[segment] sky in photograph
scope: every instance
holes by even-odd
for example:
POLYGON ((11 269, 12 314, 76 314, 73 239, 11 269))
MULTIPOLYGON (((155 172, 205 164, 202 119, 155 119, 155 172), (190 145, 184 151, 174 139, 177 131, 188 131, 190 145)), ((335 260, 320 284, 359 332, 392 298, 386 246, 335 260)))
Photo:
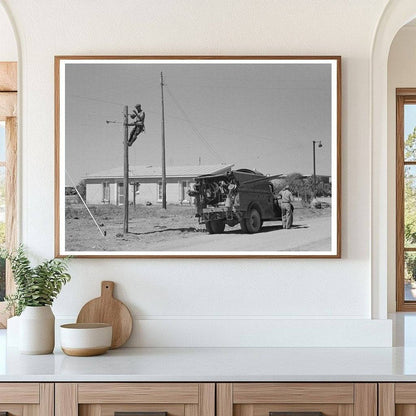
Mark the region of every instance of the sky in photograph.
POLYGON ((237 168, 256 169, 266 174, 293 173, 311 174, 313 170, 312 140, 322 140, 323 147, 316 150, 317 174, 331 175, 331 64, 213 64, 167 64, 163 63, 115 64, 77 64, 66 64, 65 103, 66 169, 76 183, 86 174, 123 166, 123 126, 119 124, 107 124, 106 120, 122 122, 124 104, 131 110, 139 102, 146 114, 146 133, 141 135, 129 151, 130 165, 161 165, 161 101, 160 72, 164 75, 166 147, 166 166, 231 163, 237 168))
POLYGON ((412 104, 406 104, 404 108, 404 140, 407 140, 408 136, 412 133, 416 126, 416 105, 412 104))

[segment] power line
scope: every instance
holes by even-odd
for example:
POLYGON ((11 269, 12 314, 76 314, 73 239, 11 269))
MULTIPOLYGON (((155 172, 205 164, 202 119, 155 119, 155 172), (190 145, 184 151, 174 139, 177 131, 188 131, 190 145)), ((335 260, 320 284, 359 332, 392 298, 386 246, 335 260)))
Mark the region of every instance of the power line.
POLYGON ((71 97, 78 98, 90 101, 99 102, 116 105, 119 106, 124 106, 124 104, 119 103, 106 100, 105 100, 94 98, 83 96, 81 95, 69 94, 66 96, 71 97))
POLYGON ((220 161, 221 163, 225 163, 225 162, 222 157, 215 149, 203 136, 196 127, 190 119, 186 112, 185 111, 174 96, 170 89, 167 85, 165 85, 166 89, 173 100, 183 115, 185 119, 189 124, 194 132, 197 136, 207 147, 220 161))
MULTIPOLYGON (((254 86, 245 84, 239 85, 232 85, 226 84, 221 85, 215 84, 198 84, 198 87, 212 90, 213 89, 230 89, 253 90, 257 91, 260 90, 278 90, 283 91, 302 90, 302 91, 306 90, 310 90, 312 91, 325 89, 325 87, 315 86, 300 86, 296 85, 292 86, 278 86, 274 87, 268 85, 263 87, 259 86, 254 86)), ((184 87, 189 87, 189 84, 183 84, 175 82, 175 86, 184 87)), ((226 79, 222 79, 223 81, 226 79)))
MULTIPOLYGON (((245 132, 240 132, 229 129, 216 125, 215 128, 217 130, 222 130, 231 133, 232 135, 250 137, 256 138, 262 140, 268 141, 275 142, 275 139, 264 136, 244 133, 245 132)), ((113 104, 119 106, 123 106, 124 104, 119 103, 111 101, 96 99, 89 97, 78 95, 69 95, 69 96, 90 101, 106 103, 113 104)), ((185 122, 190 123, 189 116, 188 118, 175 116, 166 114, 164 118, 175 119, 180 120, 185 122)), ((145 112, 155 114, 160 114, 160 111, 152 110, 147 108, 145 112)), ((102 117, 102 113, 98 113, 89 113, 89 116, 93 115, 97 116, 102 117)), ((201 126, 207 127, 211 127, 213 126, 208 124, 202 123, 197 123, 201 126)), ((175 102, 178 107, 179 107, 177 100, 175 102)), ((165 84, 165 85, 167 89, 167 85, 165 84)))

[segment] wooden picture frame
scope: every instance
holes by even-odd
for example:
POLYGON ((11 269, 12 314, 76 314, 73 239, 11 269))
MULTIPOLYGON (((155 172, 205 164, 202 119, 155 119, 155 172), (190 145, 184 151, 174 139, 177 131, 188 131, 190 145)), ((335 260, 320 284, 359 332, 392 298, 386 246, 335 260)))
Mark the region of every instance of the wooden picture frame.
MULTIPOLYGON (((6 197, 5 201, 6 209, 4 213, 5 233, 5 249, 12 250, 16 248, 18 239, 17 185, 18 141, 17 104, 17 62, 0 62, 0 122, 4 123, 5 131, 5 147, 3 155, 5 159, 1 158, 0 165, 5 171, 5 193, 6 197)), ((5 271, 5 294, 8 295, 14 292, 15 286, 9 261, 7 261, 5 271)), ((9 314, 6 310, 7 303, 1 299, 0 302, 0 328, 5 328, 9 314)))
MULTIPOLYGON (((405 168, 408 167, 416 166, 416 161, 412 160, 405 160, 405 105, 416 105, 416 88, 397 88, 396 91, 396 310, 399 312, 412 312, 416 311, 416 301, 407 299, 405 295, 405 257, 406 253, 413 254, 416 252, 416 247, 405 247, 405 168)), ((409 293, 413 292, 410 288, 409 293)))
POLYGON ((341 56, 55 56, 55 255, 96 258, 105 257, 168 258, 341 258, 341 56), (290 226, 290 213, 294 214, 294 225, 291 230, 282 230, 282 225, 290 226), (293 196, 281 196, 286 185, 293 196), (134 108, 139 101, 143 107, 134 108))

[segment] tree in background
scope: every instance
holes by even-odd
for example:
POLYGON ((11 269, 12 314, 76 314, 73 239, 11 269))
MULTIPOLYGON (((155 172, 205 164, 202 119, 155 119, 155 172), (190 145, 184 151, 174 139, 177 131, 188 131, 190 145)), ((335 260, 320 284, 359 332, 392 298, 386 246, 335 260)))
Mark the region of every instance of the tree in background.
MULTIPOLYGON (((3 301, 5 294, 5 260, 0 258, 0 301, 3 301)), ((5 206, 5 179, 2 175, 0 178, 0 205, 2 211, 5 206)), ((5 231, 5 223, 2 218, 0 221, 0 247, 4 247, 6 238, 5 231)))
POLYGON ((412 173, 410 167, 406 166, 405 169, 404 192, 405 206, 405 227, 404 231, 405 237, 405 245, 407 246, 416 244, 416 183, 416 179, 412 173))
POLYGON ((415 281, 416 279, 416 256, 412 253, 407 252, 406 254, 405 252, 405 280, 410 281, 415 281))
MULTIPOLYGON (((405 223, 404 227, 405 247, 414 246, 416 243, 416 178, 411 166, 406 166, 404 174, 405 177, 404 182, 404 213, 405 223)), ((411 134, 409 134, 405 142, 404 156, 406 160, 415 160, 416 150, 416 126, 411 134)), ((405 279, 410 280, 416 280, 416 256, 410 255, 405 255, 405 279)))
MULTIPOLYGON (((4 214, 5 202, 5 178, 4 176, 0 176, 0 213, 4 214)), ((5 224, 1 218, 0 220, 0 247, 4 246, 5 240, 5 224)))
POLYGON ((293 193, 298 197, 304 198, 303 197, 303 196, 307 190, 308 186, 305 186, 305 181, 303 177, 300 173, 294 173, 287 176, 285 185, 288 185, 293 193))
POLYGON ((309 186, 306 184, 302 174, 298 173, 293 173, 288 175, 284 178, 273 179, 272 182, 276 193, 280 192, 284 187, 288 185, 296 197, 302 197, 305 192, 306 188, 309 186))
POLYGON ((84 200, 86 199, 86 185, 85 180, 81 180, 76 187, 79 193, 84 200))
MULTIPOLYGON (((288 175, 284 178, 273 179, 272 182, 274 187, 275 193, 279 192, 287 185, 289 186, 292 192, 296 197, 301 199, 304 203, 309 203, 312 199, 314 187, 313 178, 312 176, 305 177, 301 174, 296 172, 288 175)), ((331 183, 324 183, 323 178, 317 175, 316 179, 317 185, 317 196, 331 196, 331 183)))
POLYGON ((4 222, 0 222, 0 247, 3 247, 5 244, 5 238, 6 240, 5 231, 5 224, 4 222))
POLYGON ((415 125, 413 132, 409 134, 405 142, 404 158, 408 161, 411 160, 416 160, 416 127, 415 125))

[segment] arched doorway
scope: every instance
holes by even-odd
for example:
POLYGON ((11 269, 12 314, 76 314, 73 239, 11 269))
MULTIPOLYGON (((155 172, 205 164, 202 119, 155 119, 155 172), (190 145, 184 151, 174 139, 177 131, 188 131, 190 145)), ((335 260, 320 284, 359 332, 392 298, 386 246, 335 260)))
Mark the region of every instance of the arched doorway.
POLYGON ((412 0, 394 0, 388 3, 380 20, 375 34, 371 56, 371 134, 372 152, 371 173, 372 179, 371 194, 371 228, 372 232, 371 239, 372 277, 372 319, 387 319, 388 284, 389 280, 389 266, 396 254, 389 243, 389 226, 395 213, 388 209, 388 199, 395 196, 389 195, 388 177, 389 173, 388 136, 388 56, 393 39, 400 28, 416 17, 416 3, 412 0))

